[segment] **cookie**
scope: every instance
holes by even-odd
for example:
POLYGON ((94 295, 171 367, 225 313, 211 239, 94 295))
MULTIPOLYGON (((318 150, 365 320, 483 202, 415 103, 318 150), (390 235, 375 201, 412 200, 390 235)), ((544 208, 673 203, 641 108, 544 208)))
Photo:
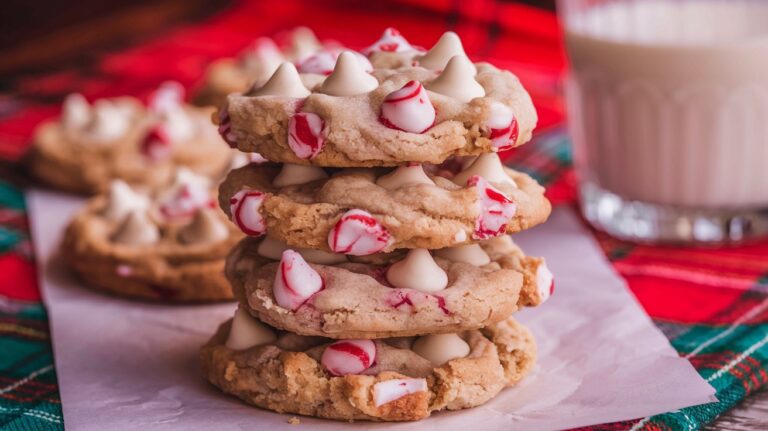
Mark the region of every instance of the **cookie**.
POLYGON ((70 222, 61 245, 61 254, 71 269, 93 288, 121 296, 167 302, 190 302, 232 300, 232 291, 223 273, 226 257, 231 248, 243 237, 240 231, 232 226, 221 212, 212 206, 216 196, 210 190, 210 182, 183 169, 172 186, 152 196, 132 190, 127 184, 119 180, 113 182, 108 193, 92 198, 87 204, 70 222))
MULTIPOLYGON (((270 37, 260 37, 255 40, 244 49, 234 58, 225 58, 214 61, 207 69, 203 79, 193 99, 195 104, 202 106, 220 106, 224 104, 228 94, 246 92, 250 87, 262 85, 283 61, 289 61, 300 64, 305 62, 307 67, 314 65, 318 66, 318 59, 310 59, 319 51, 323 51, 323 46, 311 30, 305 27, 299 27, 288 32, 286 45, 282 48, 270 37)), ((339 49, 333 44, 334 49, 339 49)))
POLYGON ((30 172, 39 180, 57 189, 80 194, 93 194, 105 191, 112 179, 120 179, 134 185, 149 187, 159 187, 171 180, 177 166, 183 166, 210 177, 222 177, 234 153, 224 145, 210 121, 212 109, 183 105, 183 89, 176 83, 166 83, 155 92, 146 108, 139 100, 129 97, 96 100, 92 105, 78 94, 72 94, 65 100, 61 117, 41 124, 35 132, 31 149, 27 157, 30 172))
POLYGON ((537 116, 529 95, 514 75, 486 63, 473 64, 464 56, 454 56, 442 71, 413 66, 390 69, 375 69, 368 74, 356 54, 345 52, 339 56, 333 73, 307 89, 306 81, 290 63, 282 64, 264 85, 243 94, 231 94, 220 111, 218 120, 222 136, 232 146, 245 152, 258 152, 271 161, 331 167, 397 166, 408 162, 440 163, 452 156, 475 155, 512 148, 528 141, 536 124, 537 116))
POLYGON ((505 319, 522 306, 535 306, 547 300, 554 284, 543 259, 526 257, 506 236, 469 246, 434 251, 434 256, 422 249, 361 257, 347 256, 306 249, 291 249, 271 237, 242 240, 227 259, 226 273, 237 298, 252 314, 270 325, 299 334, 337 338, 376 338, 441 333, 484 327, 505 319))
POLYGON ((319 168, 287 164, 282 167, 269 164, 247 166, 231 172, 220 187, 219 200, 224 211, 248 234, 259 235, 265 232, 293 246, 354 254, 368 254, 400 248, 423 248, 434 249, 464 244, 526 229, 545 221, 552 209, 544 194, 544 189, 526 174, 503 168, 495 154, 486 154, 455 175, 444 169, 425 167, 436 174, 427 175, 420 165, 403 166, 394 170, 380 169, 356 169, 342 170, 330 176, 319 168), (372 241, 369 249, 349 248, 347 243, 361 236, 376 237, 382 241, 372 241), (359 232, 363 223, 370 224, 365 232, 359 232))
POLYGON ((373 340, 347 340, 335 341, 317 337, 304 337, 276 330, 238 312, 233 321, 225 322, 213 337, 200 351, 204 377, 224 392, 235 396, 252 405, 282 413, 290 413, 338 420, 411 421, 423 419, 435 412, 470 408, 487 402, 505 388, 515 385, 532 370, 536 357, 536 345, 528 329, 511 318, 484 329, 435 336, 373 340))

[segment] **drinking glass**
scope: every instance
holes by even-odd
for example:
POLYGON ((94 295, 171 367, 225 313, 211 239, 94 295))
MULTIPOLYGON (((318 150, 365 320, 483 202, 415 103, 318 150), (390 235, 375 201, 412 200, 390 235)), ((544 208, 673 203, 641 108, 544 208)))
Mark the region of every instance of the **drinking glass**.
POLYGON ((559 0, 558 10, 565 37, 570 66, 565 86, 568 115, 583 214, 590 223, 616 237, 643 242, 665 242, 715 244, 744 241, 768 233, 768 29, 768 0, 559 0))

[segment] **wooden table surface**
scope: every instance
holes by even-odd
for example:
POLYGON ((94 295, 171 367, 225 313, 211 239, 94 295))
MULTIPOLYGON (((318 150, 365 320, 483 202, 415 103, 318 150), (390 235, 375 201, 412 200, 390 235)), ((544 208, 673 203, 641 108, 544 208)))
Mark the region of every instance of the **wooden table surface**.
POLYGON ((746 399, 736 407, 719 418, 711 425, 704 429, 708 431, 743 431, 768 430, 768 388, 764 388, 746 399))
MULTIPOLYGON (((143 34, 145 38, 156 30, 177 21, 198 18, 226 5, 228 2, 210 2, 203 0, 156 0, 117 1, 111 3, 111 10, 104 10, 101 0, 81 0, 79 10, 90 10, 90 16, 74 11, 65 15, 51 6, 58 3, 53 0, 39 0, 34 14, 29 13, 29 3, 23 0, 11 0, 4 7, 6 17, 15 16, 14 20, 3 23, 3 30, 0 34, 0 47, 5 54, 0 57, 0 88, 9 86, 13 76, 30 70, 43 71, 51 64, 61 64, 63 59, 76 60, 74 53, 86 52, 91 48, 114 43, 117 39, 124 42, 127 34, 143 34), (37 34, 30 22, 41 23, 41 16, 46 25, 44 34, 37 34), (26 15, 10 13, 13 9, 26 10, 29 20, 21 19, 26 15), (72 37, 73 23, 77 29, 77 38, 72 37), (73 18, 68 22, 62 22, 68 17, 73 18)), ((731 430, 738 431, 768 430, 768 387, 754 394, 705 429, 709 431, 731 430)), ((540 0, 548 7, 552 7, 552 0, 540 0)), ((537 4, 536 0, 526 0, 527 3, 537 4)))

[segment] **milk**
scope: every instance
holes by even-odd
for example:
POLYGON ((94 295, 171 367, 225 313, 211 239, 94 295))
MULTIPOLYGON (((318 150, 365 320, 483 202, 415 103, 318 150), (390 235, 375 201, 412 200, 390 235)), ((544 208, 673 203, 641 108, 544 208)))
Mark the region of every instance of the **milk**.
POLYGON ((575 161, 580 180, 629 200, 691 208, 768 208, 768 1, 711 0, 681 1, 646 0, 605 2, 597 6, 580 8, 580 2, 565 0, 558 5, 565 8, 563 15, 571 72, 566 85, 570 126, 575 148, 575 161))

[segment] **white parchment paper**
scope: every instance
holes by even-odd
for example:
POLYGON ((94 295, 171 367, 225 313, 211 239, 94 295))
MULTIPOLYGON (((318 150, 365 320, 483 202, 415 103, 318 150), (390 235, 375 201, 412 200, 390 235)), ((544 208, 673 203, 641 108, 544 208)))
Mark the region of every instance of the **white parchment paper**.
POLYGON ((302 417, 299 428, 286 423, 289 417, 249 407, 211 387, 200 376, 197 360, 198 349, 222 321, 231 316, 235 305, 193 306, 163 306, 113 298, 83 288, 63 269, 56 249, 68 218, 84 201, 69 196, 33 190, 28 194, 40 279, 51 324, 56 365, 67 430, 300 430, 377 429, 412 430, 553 430, 642 417, 715 400, 713 388, 703 381, 687 361, 680 358, 639 306, 570 209, 557 209, 548 223, 514 237, 528 254, 545 256, 556 278, 556 293, 544 306, 518 313, 519 319, 533 330, 540 348, 537 370, 517 387, 506 391, 484 406, 466 411, 440 413, 422 422, 401 424, 339 423, 302 417))

